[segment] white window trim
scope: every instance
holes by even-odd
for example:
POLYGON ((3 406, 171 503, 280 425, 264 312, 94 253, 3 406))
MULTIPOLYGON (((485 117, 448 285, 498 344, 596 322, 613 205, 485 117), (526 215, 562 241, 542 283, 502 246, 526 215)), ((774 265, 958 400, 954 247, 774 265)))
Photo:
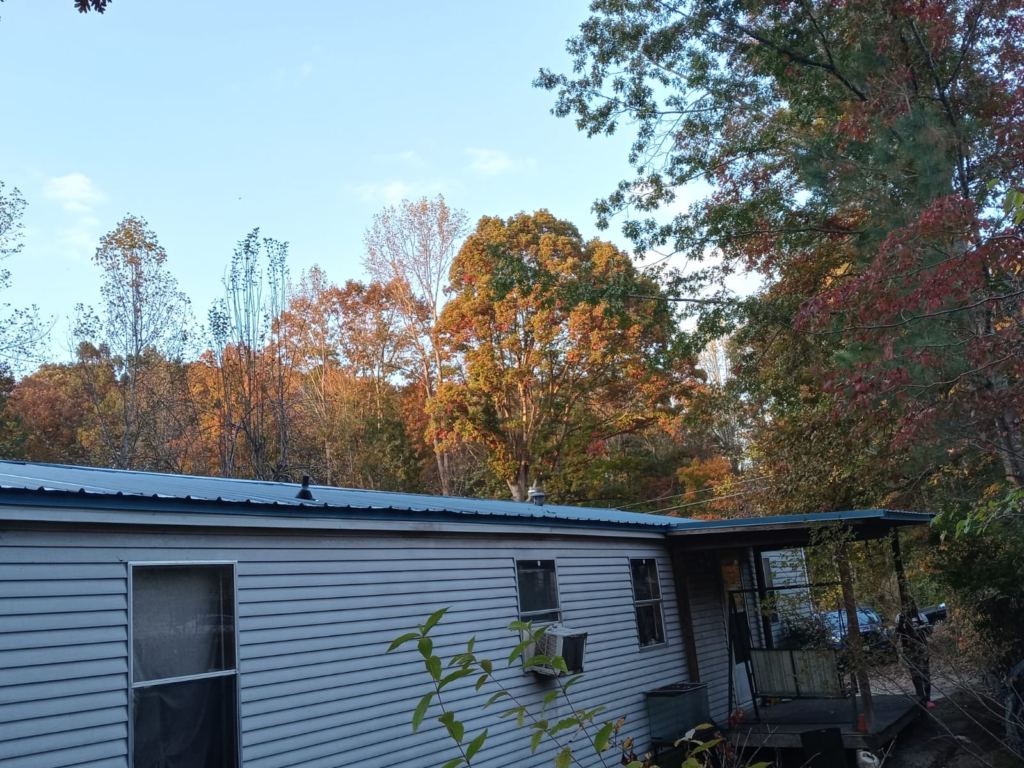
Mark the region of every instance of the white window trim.
POLYGON ((637 640, 640 650, 648 650, 662 647, 668 644, 667 630, 663 603, 665 598, 660 577, 660 564, 657 557, 630 557, 627 562, 630 577, 633 600, 633 616, 637 631, 637 640), (655 573, 659 597, 654 599, 637 600, 636 586, 633 574, 632 563, 635 561, 645 562, 653 561, 655 568, 655 573), (639 621, 637 615, 637 608, 646 605, 657 605, 658 611, 661 617, 662 642, 645 645, 641 642, 639 621))
POLYGON ((238 625, 238 561, 223 560, 179 561, 130 561, 126 562, 127 576, 127 676, 128 680, 127 697, 127 745, 128 751, 127 760, 129 768, 134 768, 134 690, 160 684, 235 675, 235 727, 236 753, 239 766, 242 766, 241 717, 241 693, 239 664, 240 660, 240 649, 238 625), (191 567, 213 566, 230 566, 232 571, 232 601, 234 625, 233 629, 234 643, 234 661, 235 665, 233 669, 159 680, 143 681, 138 683, 134 682, 133 633, 133 572, 136 567, 191 567))
POLYGON ((560 585, 558 573, 558 562, 555 557, 517 557, 513 559, 513 566, 515 577, 517 604, 517 614, 520 621, 530 621, 532 617, 553 613, 557 613, 557 619, 552 623, 561 624, 563 617, 563 612, 560 593, 560 585), (521 596, 519 584, 518 569, 518 563, 541 562, 549 561, 553 563, 555 590, 556 607, 552 609, 524 612, 522 610, 521 596))

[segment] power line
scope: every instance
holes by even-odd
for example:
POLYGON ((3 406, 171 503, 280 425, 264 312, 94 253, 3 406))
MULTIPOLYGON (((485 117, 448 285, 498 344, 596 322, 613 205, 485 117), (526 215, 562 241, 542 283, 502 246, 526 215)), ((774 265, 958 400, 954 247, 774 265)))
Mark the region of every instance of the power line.
POLYGON ((696 505, 705 504, 710 502, 732 498, 747 496, 755 492, 758 489, 753 489, 744 492, 711 498, 699 501, 691 502, 673 507, 657 510, 658 514, 677 510, 696 505))
POLYGON ((767 480, 765 477, 756 477, 739 480, 734 483, 722 483, 718 485, 675 494, 671 494, 651 499, 617 507, 618 509, 623 510, 642 505, 655 503, 660 501, 689 496, 700 493, 712 492, 723 488, 742 485, 767 480))

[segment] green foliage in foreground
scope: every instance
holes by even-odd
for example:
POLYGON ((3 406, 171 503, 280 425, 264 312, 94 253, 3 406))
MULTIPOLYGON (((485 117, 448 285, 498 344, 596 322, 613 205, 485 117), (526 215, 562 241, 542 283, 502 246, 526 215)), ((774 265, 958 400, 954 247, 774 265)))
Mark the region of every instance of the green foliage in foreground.
MULTIPOLYGON (((452 656, 446 665, 435 652, 430 633, 439 623, 448 609, 442 607, 414 630, 397 637, 386 652, 393 652, 415 641, 433 688, 420 699, 412 715, 413 733, 417 732, 432 709, 441 711, 435 719, 444 726, 459 755, 444 763, 442 768, 470 767, 488 738, 489 728, 468 739, 465 724, 444 700, 446 687, 461 679, 475 677, 475 688, 479 693, 486 685, 496 689, 483 706, 486 710, 502 701, 508 708, 499 715, 501 719, 514 719, 518 728, 530 732, 529 747, 533 755, 546 740, 554 753, 554 768, 584 765, 579 751, 592 747, 603 766, 622 765, 626 768, 656 768, 649 753, 640 758, 633 750, 634 740, 621 734, 626 718, 601 722, 598 718, 608 708, 600 706, 589 709, 575 707, 569 692, 584 675, 568 676, 569 671, 563 657, 534 654, 522 661, 523 655, 535 647, 548 629, 544 626, 535 628, 531 622, 514 621, 507 628, 521 638, 508 656, 507 666, 511 667, 520 661, 522 670, 548 665, 562 674, 553 678, 557 687, 545 695, 539 709, 523 703, 495 676, 495 663, 474 653, 475 637, 468 640, 465 652, 452 656), (561 699, 572 714, 560 719, 548 719, 549 708, 561 699)), ((712 754, 729 753, 720 735, 708 740, 695 738, 696 733, 714 726, 701 725, 687 733, 675 746, 687 745, 688 755, 680 768, 699 768, 709 765, 712 754)), ((770 768, 771 762, 758 762, 745 768, 770 768)))

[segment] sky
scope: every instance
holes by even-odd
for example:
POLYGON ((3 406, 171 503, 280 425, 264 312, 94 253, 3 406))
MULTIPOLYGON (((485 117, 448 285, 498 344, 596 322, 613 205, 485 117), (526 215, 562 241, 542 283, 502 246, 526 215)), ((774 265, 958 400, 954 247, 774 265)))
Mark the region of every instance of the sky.
POLYGON ((177 0, 171 2, 113 0, 105 14, 78 15, 71 0, 5 0, 0 6, 0 104, 0 182, 19 189, 26 201, 24 250, 6 263, 14 283, 4 300, 16 306, 36 304, 56 321, 50 346, 64 348, 73 305, 99 303, 100 272, 91 260, 99 239, 129 213, 146 219, 168 254, 168 264, 202 321, 211 303, 223 293, 221 281, 234 247, 251 230, 289 243, 292 279, 316 263, 336 282, 363 278, 363 235, 375 213, 402 200, 443 194, 450 206, 466 209, 474 223, 482 215, 503 216, 544 208, 575 223, 585 237, 601 236, 628 247, 616 226, 599 234, 589 206, 631 173, 626 160, 631 135, 587 139, 570 120, 551 116, 554 95, 531 87, 540 66, 569 71, 565 42, 587 16, 587 0, 522 0, 517 3, 315 0, 177 0))

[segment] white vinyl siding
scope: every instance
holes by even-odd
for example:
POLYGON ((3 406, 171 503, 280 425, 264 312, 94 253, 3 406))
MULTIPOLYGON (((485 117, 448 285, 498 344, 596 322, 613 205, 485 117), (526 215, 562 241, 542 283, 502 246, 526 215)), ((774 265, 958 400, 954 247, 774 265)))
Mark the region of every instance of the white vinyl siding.
POLYGON ((701 683, 707 683, 711 716, 716 723, 723 724, 728 721, 728 681, 730 662, 727 643, 726 606, 721 584, 720 567, 717 553, 704 552, 683 555, 690 593, 691 610, 701 683))
MULTIPOLYGON (((437 653, 445 657, 464 650, 466 640, 475 635, 477 653, 491 657, 504 682, 527 702, 538 704, 553 682, 504 666, 518 638, 506 628, 518 615, 515 559, 556 560, 563 624, 588 632, 585 679, 573 688, 576 707, 606 705, 610 716, 627 716, 626 732, 644 746, 648 739, 644 691, 687 679, 680 625, 674 599, 664 599, 666 644, 639 652, 628 558, 658 558, 662 595, 675 595, 666 545, 656 540, 452 535, 311 535, 277 531, 255 533, 173 530, 77 531, 28 527, 3 530, 0 577, 0 752, 4 768, 54 768, 67 765, 127 766, 127 562, 237 561, 242 764, 248 768, 390 764, 434 768, 452 753, 442 727, 429 717, 417 735, 411 734, 412 709, 429 687, 421 658, 412 645, 385 656, 390 641, 442 606, 451 609, 432 635, 437 653)), ((511 753, 522 768, 549 766, 554 754, 543 747, 531 758, 527 733, 480 706, 492 691, 473 692, 473 681, 459 681, 445 691, 471 735, 491 729, 479 766, 506 766, 511 753)), ((591 747, 578 749, 586 765, 598 764, 591 747)))
POLYGON ((123 562, 94 562, 91 551, 50 551, 43 540, 23 549, 10 545, 15 534, 0 530, 0 756, 3 768, 57 768, 82 764, 124 766, 127 759, 127 573, 123 562))

